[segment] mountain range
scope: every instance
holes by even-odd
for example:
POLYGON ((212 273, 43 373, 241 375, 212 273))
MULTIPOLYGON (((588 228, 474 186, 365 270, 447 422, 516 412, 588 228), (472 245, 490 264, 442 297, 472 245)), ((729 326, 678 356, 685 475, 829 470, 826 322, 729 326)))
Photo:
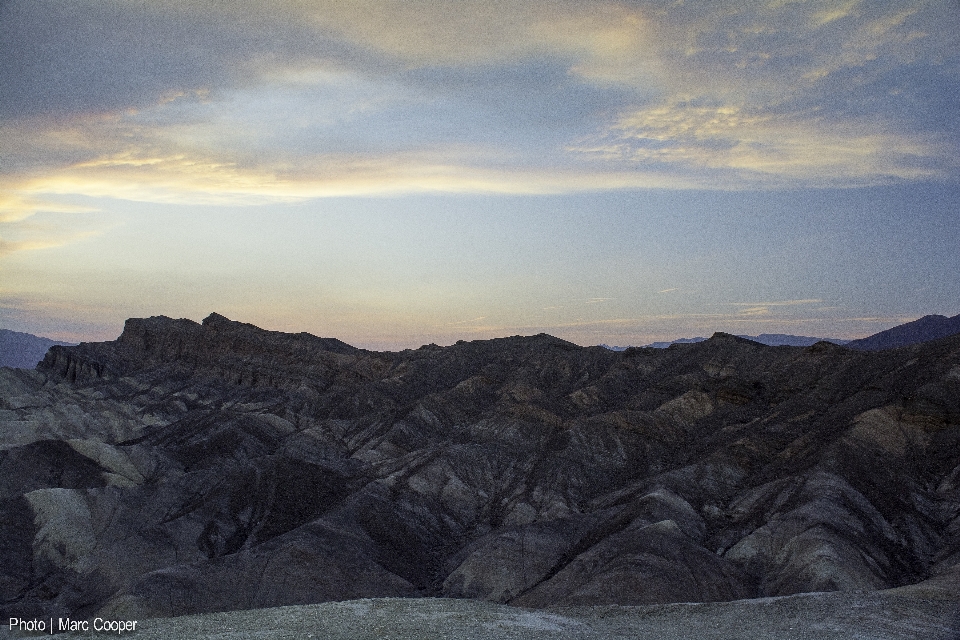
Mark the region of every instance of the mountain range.
MULTIPOLYGON (((874 350, 904 346, 960 333, 960 314, 951 318, 938 315, 927 315, 915 321, 894 327, 862 339, 849 340, 780 334, 737 335, 742 338, 770 346, 809 346, 822 341, 857 349, 874 350)), ((20 368, 33 368, 42 360, 48 349, 53 345, 72 346, 78 343, 63 342, 28 334, 0 328, 0 366, 20 368)), ((655 342, 642 346, 652 348, 667 348, 674 344, 685 344, 706 341, 706 337, 682 338, 667 342, 655 342)), ((599 346, 615 351, 623 351, 631 347, 613 346, 603 344, 599 346)))
MULTIPOLYGON (((822 341, 840 345, 846 344, 851 341, 833 338, 823 338, 785 334, 762 334, 755 336, 737 334, 738 337, 769 346, 810 346, 822 341)), ((682 338, 667 342, 655 342, 642 346, 650 348, 667 348, 674 344, 686 344, 700 342, 708 340, 704 337, 696 337, 692 338, 682 338)), ((604 345, 599 345, 615 351, 623 351, 630 347, 604 345)))
MULTIPOLYGON (((947 317, 940 315, 928 315, 911 322, 906 323, 864 338, 853 340, 845 340, 833 338, 821 338, 783 334, 761 334, 757 336, 737 335, 742 338, 770 346, 810 346, 818 342, 823 341, 846 346, 853 349, 864 350, 879 350, 911 345, 960 333, 960 314, 953 317, 947 317)), ((668 342, 655 342, 643 346, 654 348, 667 348, 674 344, 684 344, 705 341, 704 337, 678 339, 668 342)), ((615 351, 622 351, 629 347, 600 345, 615 351)))
POLYGON ((850 348, 865 350, 880 350, 900 347, 945 337, 960 333, 960 314, 953 317, 947 317, 939 315, 928 315, 914 321, 906 323, 878 333, 868 337, 848 342, 846 346, 850 348))
POLYGON ((0 368, 0 618, 101 617, 137 619, 379 597, 464 598, 531 608, 718 602, 816 592, 884 592, 908 588, 929 598, 955 598, 960 591, 960 335, 882 351, 859 351, 821 341, 809 347, 771 347, 721 332, 699 343, 667 349, 581 347, 541 333, 384 353, 357 349, 335 339, 267 331, 211 313, 202 323, 158 317, 128 320, 117 341, 52 347, 36 370, 0 368))
POLYGON ((27 333, 17 332, 5 329, 0 329, 0 367, 33 368, 41 361, 51 346, 59 345, 64 346, 71 346, 77 343, 57 341, 48 338, 40 337, 27 333))

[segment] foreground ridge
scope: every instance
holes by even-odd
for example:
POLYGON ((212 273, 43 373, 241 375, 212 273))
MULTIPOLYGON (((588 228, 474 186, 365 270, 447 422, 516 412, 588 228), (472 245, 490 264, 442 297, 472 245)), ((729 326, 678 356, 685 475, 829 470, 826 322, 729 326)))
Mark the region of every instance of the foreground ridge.
POLYGON ((376 597, 447 596, 536 608, 724 601, 822 591, 870 591, 917 584, 957 593, 960 550, 960 335, 882 353, 857 351, 824 342, 808 347, 769 347, 727 334, 665 350, 583 347, 543 334, 380 353, 355 348, 335 339, 267 331, 213 314, 200 323, 159 317, 129 320, 117 341, 52 347, 36 372, 0 369, 3 441, 0 450, 0 616, 104 615, 144 618, 376 597))

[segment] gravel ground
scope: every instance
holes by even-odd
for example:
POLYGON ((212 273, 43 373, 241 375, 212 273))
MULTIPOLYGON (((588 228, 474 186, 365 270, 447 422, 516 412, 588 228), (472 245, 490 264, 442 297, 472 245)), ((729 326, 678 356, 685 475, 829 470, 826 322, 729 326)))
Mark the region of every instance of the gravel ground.
MULTIPOLYGON (((139 639, 215 639, 220 640, 310 638, 337 640, 385 639, 414 640, 447 638, 461 640, 538 638, 700 640, 895 640, 960 640, 960 603, 954 599, 928 599, 881 593, 826 593, 721 603, 699 603, 630 607, 609 606, 542 610, 530 610, 469 600, 433 599, 371 599, 138 621, 134 633, 96 632, 67 634, 78 639, 121 635, 139 639)), ((0 635, 11 637, 36 637, 46 634, 10 632, 7 620, 0 635)))

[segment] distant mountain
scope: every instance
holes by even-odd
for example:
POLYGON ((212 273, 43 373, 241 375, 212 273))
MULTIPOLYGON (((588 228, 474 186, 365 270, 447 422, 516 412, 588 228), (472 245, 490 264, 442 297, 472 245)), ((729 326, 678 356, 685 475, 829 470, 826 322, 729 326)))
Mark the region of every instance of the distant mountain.
POLYGON ((49 348, 55 345, 72 346, 77 343, 57 341, 47 338, 0 328, 0 366, 19 368, 34 368, 44 357, 49 348))
POLYGON ((819 342, 827 342, 839 345, 845 345, 850 341, 841 339, 790 335, 788 334, 761 334, 757 336, 748 336, 744 335, 740 337, 770 346, 799 346, 804 347, 811 346, 819 342))
POLYGON ((846 344, 847 347, 862 350, 880 350, 906 346, 946 337, 960 333, 960 314, 950 318, 939 315, 928 315, 911 322, 906 323, 864 338, 852 341, 846 344))
MULTIPOLYGON (((824 341, 839 345, 846 345, 849 341, 833 338, 824 338, 783 334, 761 334, 757 336, 741 335, 736 336, 769 346, 796 346, 805 347, 824 341)), ((708 339, 704 337, 696 337, 692 338, 683 338, 668 342, 654 342, 643 346, 645 347, 663 349, 675 344, 685 344, 702 342, 708 339)), ((603 344, 599 346, 615 351, 623 351, 630 347, 610 346, 603 344)))
POLYGON ((707 338, 699 336, 692 338, 682 338, 669 342, 655 342, 643 346, 654 348, 666 348, 673 344, 687 344, 705 341, 707 338))

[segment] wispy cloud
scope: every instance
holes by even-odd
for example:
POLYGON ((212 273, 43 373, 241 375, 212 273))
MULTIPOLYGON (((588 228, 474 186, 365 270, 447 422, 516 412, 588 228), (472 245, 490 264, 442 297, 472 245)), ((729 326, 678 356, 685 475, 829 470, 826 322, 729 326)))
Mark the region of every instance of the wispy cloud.
POLYGON ((38 214, 76 216, 97 212, 96 208, 32 197, 12 192, 0 194, 0 256, 5 256, 17 252, 60 247, 99 234, 96 230, 75 230, 73 224, 58 225, 51 222, 37 222, 35 218, 38 214))
POLYGON ((447 323, 447 326, 453 326, 473 324, 477 323, 482 320, 483 320, 488 316, 481 316, 471 319, 447 323))
POLYGON ((762 302, 742 302, 724 303, 733 306, 752 307, 757 307, 761 306, 766 307, 773 307, 792 306, 818 304, 824 302, 820 299, 798 299, 794 300, 785 300, 762 302))
MULTIPOLYGON (((54 127, 34 127, 18 131, 8 125, 3 132, 17 137, 30 154, 46 153, 46 165, 9 174, 6 181, 11 195, 0 206, 0 215, 9 220, 38 209, 45 194, 78 195, 160 203, 236 205, 302 201, 313 198, 425 192, 534 194, 645 187, 693 187, 694 183, 659 172, 593 170, 556 161, 530 164, 508 149, 455 142, 424 145, 412 139, 409 149, 386 149, 331 152, 320 148, 238 148, 229 129, 205 131, 203 136, 186 136, 179 122, 144 124, 146 120, 167 118, 166 111, 176 108, 163 102, 150 108, 154 115, 143 112, 76 118, 54 127)), ((203 105, 204 112, 217 110, 214 106, 203 105)))
POLYGON ((747 316, 753 318, 768 316, 772 314, 771 308, 807 306, 821 303, 822 299, 800 299, 796 300, 789 300, 765 302, 746 302, 726 303, 726 306, 731 306, 742 307, 737 313, 738 316, 747 316))
POLYGON ((35 233, 30 235, 37 235, 41 237, 29 239, 11 240, 0 236, 0 256, 5 256, 16 252, 49 249, 63 246, 80 240, 98 235, 98 231, 90 231, 67 233, 51 230, 46 233, 35 233))
POLYGON ((51 248, 61 246, 67 242, 43 241, 9 241, 0 237, 0 256, 7 255, 19 251, 42 249, 51 248))
POLYGON ((53 169, 12 186, 21 193, 39 196, 45 194, 79 195, 171 204, 203 204, 254 205, 269 202, 296 202, 315 198, 423 193, 557 194, 623 188, 693 188, 695 183, 656 173, 644 174, 625 171, 585 171, 529 167, 503 168, 475 166, 468 153, 458 160, 441 151, 412 153, 360 155, 354 154, 331 154, 304 158, 295 169, 284 166, 244 166, 239 163, 208 158, 177 155, 118 161, 112 159, 53 169))
POLYGON ((0 194, 0 224, 7 224, 20 222, 40 212, 57 213, 88 213, 96 211, 96 208, 57 202, 47 201, 20 196, 12 193, 0 194))
POLYGON ((638 167, 670 167, 672 171, 699 178, 705 186, 719 186, 733 178, 739 185, 770 186, 806 185, 837 186, 881 184, 896 180, 914 180, 944 177, 955 165, 945 145, 930 134, 911 134, 895 130, 893 122, 882 126, 828 120, 814 113, 772 113, 765 109, 752 109, 733 104, 706 105, 692 100, 682 100, 670 104, 650 107, 627 114, 602 138, 573 147, 569 150, 616 163, 628 163, 638 167))

